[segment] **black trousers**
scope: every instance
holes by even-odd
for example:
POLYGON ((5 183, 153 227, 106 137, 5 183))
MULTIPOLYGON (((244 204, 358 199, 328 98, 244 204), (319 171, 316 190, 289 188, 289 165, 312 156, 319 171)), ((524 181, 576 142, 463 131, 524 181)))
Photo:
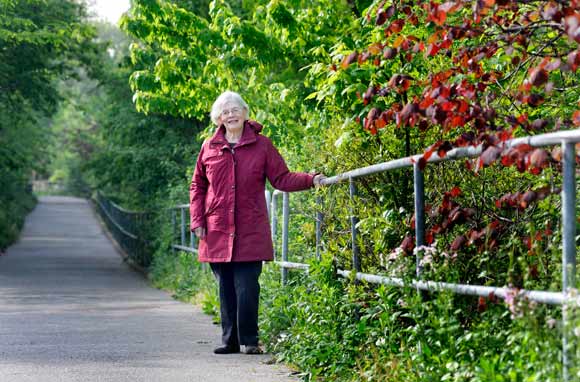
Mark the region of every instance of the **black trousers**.
POLYGON ((223 344, 232 346, 247 345, 258 345, 258 313, 260 286, 258 280, 262 270, 262 261, 252 262, 210 263, 211 268, 217 280, 219 286, 220 308, 223 344))

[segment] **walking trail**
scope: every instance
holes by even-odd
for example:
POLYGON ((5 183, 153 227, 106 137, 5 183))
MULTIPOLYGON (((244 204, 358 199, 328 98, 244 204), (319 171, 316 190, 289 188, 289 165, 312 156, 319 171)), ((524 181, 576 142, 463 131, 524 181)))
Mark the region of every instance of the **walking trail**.
POLYGON ((173 300, 168 293, 152 288, 143 277, 125 265, 111 243, 104 234, 87 201, 68 197, 42 197, 37 207, 28 217, 20 241, 9 249, 0 259, 0 382, 136 381, 280 382, 296 381, 284 367, 270 364, 271 355, 214 355, 211 350, 220 343, 220 329, 197 307, 173 300))

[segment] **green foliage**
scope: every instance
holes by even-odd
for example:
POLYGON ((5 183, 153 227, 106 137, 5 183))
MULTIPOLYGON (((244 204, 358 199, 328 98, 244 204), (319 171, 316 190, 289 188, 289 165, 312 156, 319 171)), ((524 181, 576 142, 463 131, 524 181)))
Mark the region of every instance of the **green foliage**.
MULTIPOLYGON (((519 87, 541 60, 537 56, 545 43, 558 37, 552 51, 564 57, 574 44, 545 27, 533 29, 526 44, 515 43, 515 54, 507 45, 476 59, 480 69, 459 70, 454 58, 467 59, 510 34, 500 34, 500 26, 486 24, 484 33, 454 41, 434 54, 428 42, 442 44, 442 20, 432 20, 434 2, 334 1, 176 1, 136 1, 121 26, 132 37, 129 60, 116 57, 108 62, 98 95, 83 105, 65 102, 55 121, 64 128, 73 119, 99 126, 84 142, 92 146, 86 159, 76 148, 71 168, 81 168, 86 182, 131 208, 160 212, 164 207, 184 203, 199 143, 212 132, 207 116, 214 98, 226 89, 238 91, 249 102, 252 116, 266 125, 264 132, 273 139, 293 170, 334 174, 432 149, 437 152, 466 133, 477 131, 486 147, 493 146, 488 129, 494 127, 516 136, 568 125, 578 97, 573 71, 550 74, 556 87, 571 88, 536 106, 519 87), (468 109, 484 119, 452 120, 466 115, 444 114, 448 121, 429 120, 419 104, 437 87, 439 74, 450 88, 479 83, 488 92, 469 101, 468 109), (379 12, 393 6, 396 11, 380 24, 376 20, 379 12), (546 117, 548 125, 527 123, 546 117)), ((316 191, 324 203, 317 207, 312 193, 292 194, 291 260, 311 262, 309 277, 292 272, 290 285, 280 288, 278 268, 267 265, 263 278, 262 336, 268 348, 303 372, 304 380, 433 381, 556 381, 560 376, 559 328, 548 324, 560 318, 557 308, 531 306, 523 300, 505 307, 492 297, 479 299, 446 294, 417 294, 415 290, 368 286, 337 278, 332 267, 351 268, 350 216, 356 213, 363 270, 410 280, 416 275, 412 235, 413 192, 410 168, 357 179, 358 195, 351 201, 345 184, 316 191), (313 262, 314 215, 317 211, 323 214, 323 262, 313 262)), ((426 168, 427 229, 437 241, 423 251, 423 276, 432 280, 533 289, 560 290, 559 197, 552 192, 522 207, 523 193, 547 186, 553 191, 560 182, 557 161, 539 163, 542 171, 532 173, 498 165, 490 162, 468 162, 475 171, 465 168, 465 163, 447 163, 426 168), (520 193, 511 199, 503 196, 520 193)), ((217 299, 211 276, 190 254, 171 252, 167 218, 152 221, 150 235, 156 249, 150 272, 155 285, 172 290, 179 299, 202 301, 205 310, 216 313, 217 299)), ((479 5, 445 13, 450 27, 460 28, 478 12, 479 5)), ((443 110, 469 96, 430 100, 443 110)), ((68 130, 67 140, 86 133, 84 123, 68 130)), ((530 152, 518 157, 529 171, 530 152)), ((517 17, 501 8, 502 22, 517 17)), ((533 13, 533 7, 524 3, 521 14, 533 13)), ((479 25, 469 24, 468 30, 478 32, 479 25)))
POLYGON ((60 98, 56 79, 68 76, 76 76, 80 66, 94 75, 98 75, 100 67, 96 59, 100 46, 91 40, 94 35, 93 28, 86 23, 84 5, 69 0, 15 0, 0 2, 0 90, 0 248, 4 248, 16 238, 24 216, 32 207, 34 203, 29 184, 34 172, 42 175, 46 173, 48 162, 49 119, 56 111, 60 98))
POLYGON ((536 308, 533 315, 513 321, 502 305, 491 305, 483 313, 470 314, 474 299, 443 293, 423 297, 412 289, 368 286, 334 278, 331 262, 312 263, 308 276, 293 275, 288 287, 280 288, 277 273, 267 272, 264 283, 264 309, 261 326, 267 346, 282 360, 303 371, 303 380, 382 381, 556 381, 560 379, 559 331, 549 327, 547 323, 559 309, 552 308, 536 308))

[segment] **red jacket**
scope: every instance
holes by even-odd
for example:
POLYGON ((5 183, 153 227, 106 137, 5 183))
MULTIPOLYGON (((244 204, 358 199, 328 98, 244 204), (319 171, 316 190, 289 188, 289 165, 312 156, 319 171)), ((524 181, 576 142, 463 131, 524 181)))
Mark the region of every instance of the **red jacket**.
POLYGON ((303 173, 293 173, 289 171, 282 157, 269 139, 259 134, 263 126, 254 121, 245 121, 241 139, 232 150, 225 137, 225 129, 222 125, 212 138, 204 142, 200 151, 190 187, 190 204, 191 230, 200 227, 205 227, 207 233, 204 239, 199 241, 199 260, 203 262, 229 262, 273 260, 273 251, 265 197, 265 183, 266 177, 274 188, 284 191, 297 191, 312 188, 314 175, 303 173))

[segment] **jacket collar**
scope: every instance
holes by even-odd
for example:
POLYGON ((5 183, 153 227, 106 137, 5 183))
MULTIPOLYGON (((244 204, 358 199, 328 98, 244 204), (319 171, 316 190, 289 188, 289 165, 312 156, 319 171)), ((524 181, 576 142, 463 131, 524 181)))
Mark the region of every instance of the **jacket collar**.
MULTIPOLYGON (((251 120, 245 120, 243 129, 242 136, 236 146, 238 147, 251 144, 257 140, 257 136, 263 128, 262 125, 255 121, 251 120)), ((210 144, 215 145, 222 145, 222 149, 225 148, 229 148, 228 142, 225 136, 225 127, 222 125, 220 125, 210 140, 210 144)))

